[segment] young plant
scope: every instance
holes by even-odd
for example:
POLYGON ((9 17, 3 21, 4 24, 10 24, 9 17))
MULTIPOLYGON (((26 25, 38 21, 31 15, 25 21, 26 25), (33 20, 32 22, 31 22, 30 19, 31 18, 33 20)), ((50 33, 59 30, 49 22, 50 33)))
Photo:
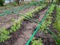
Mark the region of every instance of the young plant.
POLYGON ((4 30, 0 30, 0 42, 4 42, 6 39, 10 38, 9 33, 6 29, 2 29, 4 30))
POLYGON ((40 39, 38 40, 34 40, 32 41, 32 45, 43 45, 42 42, 42 40, 40 39))
POLYGON ((56 19, 54 24, 54 28, 60 31, 60 7, 57 7, 57 12, 56 19))
POLYGON ((41 27, 41 30, 44 30, 51 24, 52 20, 52 16, 48 15, 46 19, 43 23, 41 27))

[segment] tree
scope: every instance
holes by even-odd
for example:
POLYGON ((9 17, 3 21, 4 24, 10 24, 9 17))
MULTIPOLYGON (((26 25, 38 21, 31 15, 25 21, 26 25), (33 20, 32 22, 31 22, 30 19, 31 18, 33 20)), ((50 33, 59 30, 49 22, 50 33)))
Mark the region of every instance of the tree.
POLYGON ((3 6, 4 5, 4 1, 6 0, 0 0, 0 6, 3 6))
POLYGON ((19 6, 19 1, 21 0, 15 0, 15 1, 19 6))
POLYGON ((24 2, 24 0, 21 0, 22 5, 24 2))

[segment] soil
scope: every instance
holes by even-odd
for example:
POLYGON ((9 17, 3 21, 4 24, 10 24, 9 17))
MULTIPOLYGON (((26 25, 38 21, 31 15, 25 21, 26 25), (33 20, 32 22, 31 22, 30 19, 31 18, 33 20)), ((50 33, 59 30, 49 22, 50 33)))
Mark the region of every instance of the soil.
POLYGON ((8 7, 4 6, 4 7, 0 7, 0 12, 2 13, 7 10, 13 11, 12 10, 12 9, 16 9, 21 6, 6 6, 8 7))
MULTIPOLYGON (((34 30, 37 26, 39 24, 37 23, 41 21, 44 16, 44 15, 47 10, 48 9, 42 9, 44 10, 40 11, 39 12, 34 14, 33 18, 29 19, 23 21, 20 29, 15 32, 10 34, 11 36, 12 37, 3 43, 0 43, 0 45, 25 45, 26 43, 29 39, 34 31, 34 30), (35 22, 36 19, 38 22, 35 22)), ((42 31, 38 31, 36 35, 35 36, 35 40, 38 40, 40 37, 42 40, 43 45, 56 45, 56 43, 53 38, 51 34, 49 33, 45 33, 42 31)), ((52 14, 53 18, 52 19, 52 23, 49 28, 50 30, 56 34, 59 32, 57 30, 53 28, 53 24, 55 20, 55 15, 56 17, 55 13, 56 15, 56 10, 54 10, 54 12, 52 14)), ((22 13, 23 14, 24 12, 24 14, 29 11, 25 11, 29 9, 27 9, 25 10, 20 12, 19 14, 22 13)), ((28 10, 32 11, 30 10, 32 7, 28 10)), ((33 8, 35 8, 34 6, 33 8)), ((31 43, 29 44, 31 45, 31 43)), ((13 17, 14 17, 14 16, 13 15, 13 17)), ((17 16, 16 15, 16 17, 17 17, 17 16)), ((9 19, 8 18, 8 20, 9 20, 9 19)))
POLYGON ((35 39, 39 40, 37 39, 41 38, 42 40, 43 45, 56 45, 56 44, 51 34, 47 33, 42 32, 44 31, 40 31, 36 33, 38 34, 35 35, 35 39))
MULTIPOLYGON (((13 25, 14 21, 15 21, 20 18, 21 18, 21 16, 17 14, 8 14, 10 15, 0 16, 0 28, 6 28, 7 29, 13 25)), ((27 15, 25 13, 29 12, 35 9, 36 7, 37 6, 32 6, 29 8, 27 8, 19 12, 19 14, 22 14, 27 15), (32 8, 32 9, 31 10, 31 8, 32 8)))
MULTIPOLYGON (((25 24, 24 23, 25 27, 24 25, 25 29, 23 28, 22 31, 24 29, 23 34, 20 35, 21 38, 18 38, 18 39, 15 44, 14 42, 14 45, 25 45, 26 43, 29 39, 34 31, 34 30, 37 26, 38 24, 34 22, 27 21, 26 23, 24 20, 23 24, 24 22, 25 24)), ((43 17, 46 11, 46 10, 43 11, 38 14, 40 15, 38 19, 36 17, 35 19, 39 21, 37 22, 41 21, 41 20, 43 17)), ((33 19, 34 19, 34 18, 33 17, 33 19)))
MULTIPOLYGON (((35 36, 35 40, 39 40, 39 38, 41 38, 43 45, 57 45, 54 39, 53 40, 53 36, 49 33, 45 33, 42 31, 38 31, 36 35, 35 36)), ((56 14, 56 10, 54 10, 52 14, 52 18, 53 16, 52 21, 52 22, 50 26, 49 27, 50 30, 56 34, 58 34, 58 31, 57 30, 53 28, 53 24, 55 20, 56 14)), ((31 41, 30 45, 33 43, 31 41)), ((56 8, 55 7, 55 9, 56 9, 56 8)))
POLYGON ((36 20, 38 20, 38 22, 40 22, 44 16, 46 11, 48 10, 46 9, 43 10, 38 12, 39 13, 34 14, 34 17, 31 19, 25 20, 23 21, 21 27, 18 31, 11 34, 11 38, 3 43, 0 44, 3 45, 25 45, 28 40, 31 36, 34 31, 34 30, 38 24, 38 23, 37 24, 34 20, 33 22, 32 19, 36 20))

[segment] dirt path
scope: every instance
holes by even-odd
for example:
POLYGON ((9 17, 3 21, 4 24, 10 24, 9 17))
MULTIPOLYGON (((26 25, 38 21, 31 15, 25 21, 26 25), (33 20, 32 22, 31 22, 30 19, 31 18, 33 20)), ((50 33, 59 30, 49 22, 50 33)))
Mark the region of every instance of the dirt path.
MULTIPOLYGON (((23 34, 20 34, 18 39, 17 40, 13 45, 25 45, 28 40, 31 36, 33 32, 37 25, 37 23, 33 22, 28 21, 30 20, 25 20, 24 22, 23 20, 23 25, 24 27, 20 30, 24 30, 21 32, 23 34)), ((39 21, 38 22, 42 20, 40 19, 42 19, 44 15, 47 10, 47 9, 41 12, 39 12, 39 15, 36 15, 40 17, 38 19, 34 18, 39 21)))

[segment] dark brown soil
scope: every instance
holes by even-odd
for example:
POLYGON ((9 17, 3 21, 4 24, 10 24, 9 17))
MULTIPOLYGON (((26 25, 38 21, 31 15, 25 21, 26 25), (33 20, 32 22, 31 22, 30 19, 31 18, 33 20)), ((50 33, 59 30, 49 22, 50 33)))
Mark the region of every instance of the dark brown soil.
MULTIPOLYGON (((10 15, 0 16, 0 28, 6 28, 6 29, 12 26, 14 22, 15 21, 20 18, 22 18, 17 14, 8 14, 10 15)), ((31 11, 35 9, 36 7, 37 6, 32 6, 29 8, 27 8, 19 12, 19 14, 23 14, 26 15, 26 13, 31 11)))
MULTIPOLYGON (((40 37, 42 40, 43 45, 57 45, 54 39, 53 40, 53 36, 49 33, 50 32, 46 33, 42 31, 38 31, 36 35, 35 36, 35 40, 38 40, 40 37)), ((56 10, 54 10, 52 14, 53 19, 52 17, 52 22, 50 26, 49 27, 50 30, 56 34, 59 32, 57 30, 53 28, 53 24, 55 20, 56 14, 56 10)), ((55 7, 55 9, 56 9, 56 8, 55 7)))
MULTIPOLYGON (((14 44, 14 45, 25 45, 29 38, 30 38, 35 28, 36 28, 37 25, 37 23, 31 21, 32 19, 31 20, 25 20, 25 21, 23 21, 24 28, 22 30, 24 30, 24 31, 22 31, 22 33, 14 44)), ((46 12, 46 10, 43 11, 39 13, 40 16, 37 15, 35 19, 38 20, 39 23, 39 19, 42 19, 44 15, 44 13, 46 12), (43 16, 42 15, 43 15, 43 16), (37 17, 38 17, 38 18, 37 17), (42 18, 41 17, 42 17, 42 18)), ((33 18, 34 19, 34 18, 33 18)), ((41 21, 41 20, 40 21, 41 21)))
POLYGON ((35 36, 35 38, 38 40, 40 37, 42 40, 43 45, 56 45, 56 44, 51 34, 49 33, 44 33, 43 31, 40 31, 38 32, 37 33, 35 36))
POLYGON ((38 13, 34 14, 35 16, 32 19, 25 20, 22 22, 21 28, 18 31, 11 34, 11 39, 10 39, 7 41, 3 43, 1 45, 25 45, 29 38, 31 37, 32 34, 34 32, 34 30, 36 27, 38 23, 35 22, 35 21, 32 20, 32 19, 37 20, 38 22, 40 22, 44 16, 44 15, 47 10, 47 9, 44 9, 43 11, 39 12, 38 13), (36 15, 38 15, 36 16, 36 15))

